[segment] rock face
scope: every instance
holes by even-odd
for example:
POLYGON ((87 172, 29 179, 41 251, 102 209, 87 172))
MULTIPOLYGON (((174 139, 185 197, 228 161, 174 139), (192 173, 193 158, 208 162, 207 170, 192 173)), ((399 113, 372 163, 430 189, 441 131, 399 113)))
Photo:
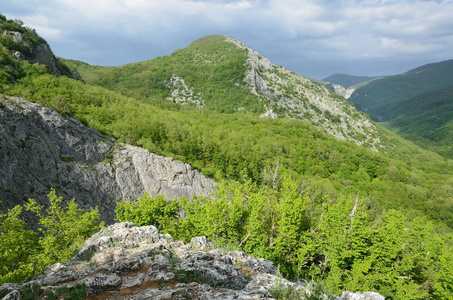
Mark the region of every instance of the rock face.
POLYGON ((48 43, 44 39, 40 38, 34 30, 27 29, 29 32, 28 38, 24 38, 24 36, 21 32, 15 31, 3 30, 0 24, 0 34, 4 37, 9 37, 13 42, 22 46, 21 51, 12 51, 11 54, 13 58, 20 60, 28 60, 31 64, 38 63, 43 65, 55 75, 58 76, 65 75, 81 81, 82 79, 78 73, 70 69, 57 60, 48 43), (37 42, 30 42, 30 34, 32 39, 40 40, 37 42))
POLYGON ((225 41, 232 43, 239 48, 248 51, 246 64, 248 68, 243 80, 252 93, 264 100, 269 102, 274 111, 280 111, 281 116, 300 119, 308 120, 321 130, 340 139, 352 141, 359 145, 365 144, 373 150, 378 151, 382 146, 376 126, 363 114, 359 113, 351 103, 329 91, 326 87, 313 83, 308 79, 284 68, 271 63, 267 58, 261 56, 255 51, 231 37, 225 37, 225 41))
MULTIPOLYGON (((255 258, 240 251, 227 252, 219 249, 212 249, 212 245, 203 237, 194 238, 187 244, 180 241, 174 241, 171 236, 159 234, 154 226, 135 227, 132 223, 117 223, 101 230, 86 241, 84 247, 70 262, 54 264, 32 280, 22 284, 3 284, 0 288, 0 295, 4 295, 4 299, 20 299, 20 292, 28 289, 34 291, 35 295, 59 298, 67 297, 70 293, 90 298, 103 299, 269 299, 276 298, 279 291, 292 290, 302 297, 310 295, 310 285, 303 282, 293 283, 276 275, 277 269, 272 262, 255 258)), ((320 295, 320 299, 358 299, 381 300, 385 298, 376 293, 354 293, 346 292, 339 298, 320 295)))
MULTIPOLYGON (((207 195, 213 192, 214 181, 205 177, 189 165, 173 159, 156 155, 144 149, 119 143, 69 117, 63 117, 55 111, 27 101, 23 99, 10 97, 6 99, 0 99, 0 201, 0 208, 4 211, 18 205, 23 205, 28 198, 35 198, 39 203, 48 204, 47 195, 51 188, 55 188, 58 195, 64 196, 66 202, 74 198, 79 207, 86 208, 98 206, 101 215, 108 224, 114 221, 114 211, 117 201, 128 201, 142 196, 146 190, 151 196, 164 195, 171 200, 182 196, 207 195)), ((27 224, 37 221, 27 214, 27 224)))
POLYGON ((347 88, 347 89, 340 85, 336 84, 332 84, 332 86, 334 90, 334 92, 338 94, 339 95, 343 96, 345 99, 349 99, 355 90, 355 89, 356 88, 352 87, 347 88))
POLYGON ((184 80, 184 79, 178 77, 173 74, 170 80, 166 85, 168 87, 172 89, 171 96, 166 99, 172 101, 175 103, 179 103, 184 104, 189 103, 193 103, 199 107, 204 107, 204 102, 201 98, 201 93, 195 94, 194 95, 193 88, 194 87, 188 88, 184 80))

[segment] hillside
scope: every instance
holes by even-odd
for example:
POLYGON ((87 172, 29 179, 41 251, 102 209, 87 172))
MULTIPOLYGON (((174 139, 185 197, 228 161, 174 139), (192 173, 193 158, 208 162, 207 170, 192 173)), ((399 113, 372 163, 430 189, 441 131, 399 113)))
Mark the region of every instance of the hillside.
POLYGON ((81 79, 78 74, 74 72, 58 60, 52 52, 47 42, 37 34, 35 30, 30 28, 24 27, 22 22, 18 20, 9 20, 4 16, 0 14, 0 83, 7 83, 14 82, 25 74, 30 67, 26 65, 21 64, 22 60, 28 64, 33 64, 37 63, 43 65, 53 74, 57 76, 65 75, 72 78, 81 79))
MULTIPOLYGON (((13 51, 5 46, 5 57, 14 62, 19 76, 1 83, 2 99, 0 106, 1 121, 0 200, 7 201, 2 210, 15 206, 6 212, 0 212, 0 281, 21 282, 55 262, 66 260, 102 225, 98 220, 132 222, 136 225, 154 225, 162 232, 186 241, 195 236, 205 236, 226 247, 233 247, 274 262, 285 277, 297 280, 312 278, 331 293, 338 294, 343 290, 378 291, 390 299, 448 298, 453 292, 448 284, 451 280, 453 212, 453 162, 421 148, 372 122, 345 100, 324 88, 271 63, 234 39, 210 35, 167 57, 118 67, 102 67, 61 59, 60 63, 65 64, 81 73, 84 81, 52 73, 48 67, 15 59, 13 51), (214 197, 193 196, 214 181, 205 177, 214 178, 219 184, 214 197), (56 190, 49 194, 50 207, 43 201, 26 200, 30 195, 37 198, 52 188, 56 190), (80 210, 68 199, 56 198, 55 193, 83 198, 74 200, 85 210, 80 210), (25 230, 23 219, 34 223, 40 229, 39 233, 25 230), (45 211, 38 221, 23 217, 25 213, 36 214, 45 211), (154 196, 165 190, 182 192, 169 194, 170 199, 154 196), (51 199, 62 201, 64 208, 57 208, 51 199), (122 146, 111 138, 132 145, 122 146), (198 186, 190 180, 198 175, 198 186), (334 137, 339 132, 345 140, 334 137), (353 135, 360 128, 365 132, 353 135)), ((129 260, 118 255, 120 264, 129 260)))
MULTIPOLYGON (((286 294, 295 297, 328 297, 312 282, 292 282, 281 277, 275 265, 270 261, 255 258, 241 251, 226 251, 216 247, 204 237, 193 237, 189 243, 175 242, 170 234, 160 234, 154 226, 135 227, 132 223, 118 223, 105 228, 88 239, 83 248, 71 261, 63 264, 57 263, 35 278, 31 290, 28 283, 13 285, 4 284, 0 288, 0 297, 7 295, 10 297, 33 296, 41 298, 45 295, 66 299, 92 298, 126 299, 274 299, 286 294)), ((329 295, 331 300, 384 300, 383 296, 375 292, 353 293, 346 291, 339 297, 329 295)))
MULTIPOLYGON (((114 221, 114 210, 118 201, 129 201, 139 198, 146 190, 151 196, 164 195, 170 198, 178 198, 182 196, 209 195, 215 182, 205 177, 188 165, 173 159, 155 155, 143 149, 120 143, 84 125, 68 116, 64 117, 53 110, 18 98, 10 97, 0 100, 0 118, 2 122, 0 126, 0 170, 6 170, 0 174, 0 187, 1 211, 6 211, 17 205, 22 205, 30 198, 34 198, 41 204, 46 202, 49 187, 56 187, 58 192, 79 200, 75 202, 82 208, 98 207, 103 220, 109 224, 114 221)), ((30 214, 26 214, 28 224, 37 224, 37 220, 31 220, 30 214)))
MULTIPOLYGON (((238 112, 222 113, 216 112, 214 103, 224 108, 230 103, 214 96, 216 89, 210 89, 212 104, 211 109, 200 108, 193 101, 184 105, 167 100, 167 95, 181 96, 160 81, 155 85, 164 86, 158 100, 153 93, 147 99, 142 95, 147 88, 139 79, 148 80, 157 76, 149 76, 156 70, 173 78, 173 67, 167 62, 182 60, 178 53, 189 52, 183 56, 196 57, 201 50, 192 47, 206 47, 228 62, 227 56, 218 53, 219 44, 232 52, 234 57, 254 56, 253 52, 244 48, 236 41, 225 42, 224 37, 216 36, 199 40, 184 50, 178 50, 169 57, 120 67, 95 67, 72 61, 71 67, 76 66, 86 82, 104 80, 124 93, 136 94, 139 99, 126 97, 116 92, 97 86, 70 79, 64 76, 57 77, 47 74, 22 78, 17 85, 8 87, 7 92, 55 109, 63 114, 68 114, 78 119, 83 123, 127 143, 143 147, 158 155, 171 156, 190 164, 205 175, 220 180, 227 177, 237 180, 248 178, 259 184, 271 184, 273 172, 289 173, 305 186, 305 192, 317 208, 322 203, 323 194, 335 198, 344 193, 353 194, 359 192, 369 205, 372 217, 389 208, 397 208, 412 216, 425 215, 449 226, 453 225, 452 203, 448 191, 438 187, 452 184, 450 178, 452 174, 451 161, 445 161, 432 153, 419 149, 388 131, 369 123, 379 137, 382 153, 376 153, 324 134, 308 122, 295 119, 281 118, 262 118, 244 109, 238 112), (399 199, 398 203, 392 200, 396 194, 399 199), (140 67, 143 71, 133 75, 140 67), (166 63, 170 71, 163 68, 166 63), (136 80, 126 80, 135 76, 136 80)), ((317 99, 319 105, 328 108, 330 104, 324 102, 323 96, 342 105, 346 102, 321 87, 300 79, 305 86, 293 86, 298 90, 317 99)), ((221 76, 216 79, 217 85, 226 85, 240 99, 239 92, 246 93, 260 105, 264 102, 263 89, 257 89, 249 85, 245 73, 242 85, 230 84, 228 80, 220 81, 221 76)), ((268 83, 260 77, 255 77, 262 87, 268 83)), ((205 63, 214 68, 222 68, 213 63, 205 63)), ((355 112, 352 116, 359 116, 358 123, 362 115, 355 112)), ((188 88, 194 95, 199 94, 188 88)), ((269 68, 278 68, 270 64, 269 68)), ((262 70, 260 76, 267 73, 262 70)), ((261 58, 262 63, 268 60, 261 58)))
POLYGON ((446 157, 453 157, 453 134, 452 130, 453 122, 453 85, 414 96, 402 101, 398 107, 395 107, 391 114, 394 118, 382 124, 386 127, 409 139, 414 141, 425 148, 437 152, 446 157))
POLYGON ((452 109, 453 101, 453 60, 441 62, 427 65, 414 69, 403 74, 380 78, 357 85, 349 100, 353 102, 358 109, 368 113, 373 120, 380 122, 385 122, 386 127, 412 140, 425 148, 430 149, 451 158, 453 152, 451 137, 448 133, 449 124, 453 121, 452 109))
POLYGON ((176 51, 171 55, 143 62, 116 67, 108 67, 90 66, 81 62, 62 60, 69 66, 78 71, 86 82, 105 87, 142 101, 170 109, 178 109, 181 105, 197 107, 207 112, 220 113, 247 112, 273 117, 288 117, 310 121, 321 130, 338 138, 353 141, 357 144, 378 150, 385 146, 380 140, 376 127, 371 123, 365 114, 358 113, 350 103, 326 88, 271 62, 233 38, 222 36, 208 36, 197 40, 187 47, 176 51))

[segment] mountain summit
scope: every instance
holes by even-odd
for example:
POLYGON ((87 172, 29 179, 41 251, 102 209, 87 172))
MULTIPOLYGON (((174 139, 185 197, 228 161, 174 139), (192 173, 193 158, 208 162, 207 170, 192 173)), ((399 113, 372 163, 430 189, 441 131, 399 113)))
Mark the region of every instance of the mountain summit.
POLYGON ((78 71, 87 82, 99 85, 148 102, 155 102, 166 107, 183 105, 197 107, 207 112, 232 113, 236 111, 255 113, 272 118, 285 117, 307 120, 325 132, 340 139, 353 141, 359 145, 365 145, 377 151, 380 147, 380 140, 376 128, 370 121, 366 115, 359 112, 349 102, 333 93, 326 88, 271 62, 267 59, 234 38, 218 35, 211 35, 196 40, 184 49, 177 50, 170 55, 143 62, 134 63, 118 67, 109 67, 91 66, 81 62, 66 60, 67 64, 78 71))

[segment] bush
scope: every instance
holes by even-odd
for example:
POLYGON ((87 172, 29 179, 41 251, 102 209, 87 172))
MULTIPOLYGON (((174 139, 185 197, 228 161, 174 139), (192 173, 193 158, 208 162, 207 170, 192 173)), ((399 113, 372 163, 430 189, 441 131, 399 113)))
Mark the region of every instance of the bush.
POLYGON ((153 198, 145 191, 144 196, 132 202, 119 202, 115 210, 116 216, 118 221, 123 222, 127 221, 132 222, 137 226, 152 225, 157 227, 161 231, 167 232, 171 234, 175 232, 175 224, 179 210, 179 204, 177 200, 168 200, 162 195, 153 198))
POLYGON ((40 218, 39 225, 40 237, 34 232, 30 230, 25 230, 26 223, 18 218, 23 207, 17 206, 10 210, 6 214, 0 213, 0 284, 7 282, 20 282, 29 277, 40 273, 47 267, 57 262, 62 262, 70 259, 82 245, 84 241, 103 226, 103 222, 98 221, 100 217, 97 208, 86 211, 79 209, 73 200, 68 203, 68 207, 64 208, 61 206, 62 198, 57 196, 53 188, 48 196, 51 205, 46 209, 37 203, 34 199, 30 199, 25 206, 27 210, 33 211, 40 218))

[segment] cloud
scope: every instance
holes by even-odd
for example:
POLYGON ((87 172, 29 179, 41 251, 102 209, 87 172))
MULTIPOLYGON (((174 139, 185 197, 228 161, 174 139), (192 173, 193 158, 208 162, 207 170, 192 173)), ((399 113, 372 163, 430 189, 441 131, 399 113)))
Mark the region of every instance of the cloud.
POLYGON ((197 38, 207 34, 223 34, 235 37, 278 63, 296 71, 307 65, 306 61, 317 61, 322 64, 310 71, 310 75, 323 72, 332 72, 326 62, 347 61, 349 65, 355 63, 375 65, 383 59, 412 59, 415 68, 420 61, 448 59, 453 45, 453 2, 428 0, 341 0, 337 1, 319 0, 219 0, 215 1, 199 0, 80 0, 76 1, 68 0, 0 0, 0 6, 7 17, 22 19, 47 39, 57 55, 84 60, 90 63, 116 65, 169 54, 176 49, 184 47, 197 38))

